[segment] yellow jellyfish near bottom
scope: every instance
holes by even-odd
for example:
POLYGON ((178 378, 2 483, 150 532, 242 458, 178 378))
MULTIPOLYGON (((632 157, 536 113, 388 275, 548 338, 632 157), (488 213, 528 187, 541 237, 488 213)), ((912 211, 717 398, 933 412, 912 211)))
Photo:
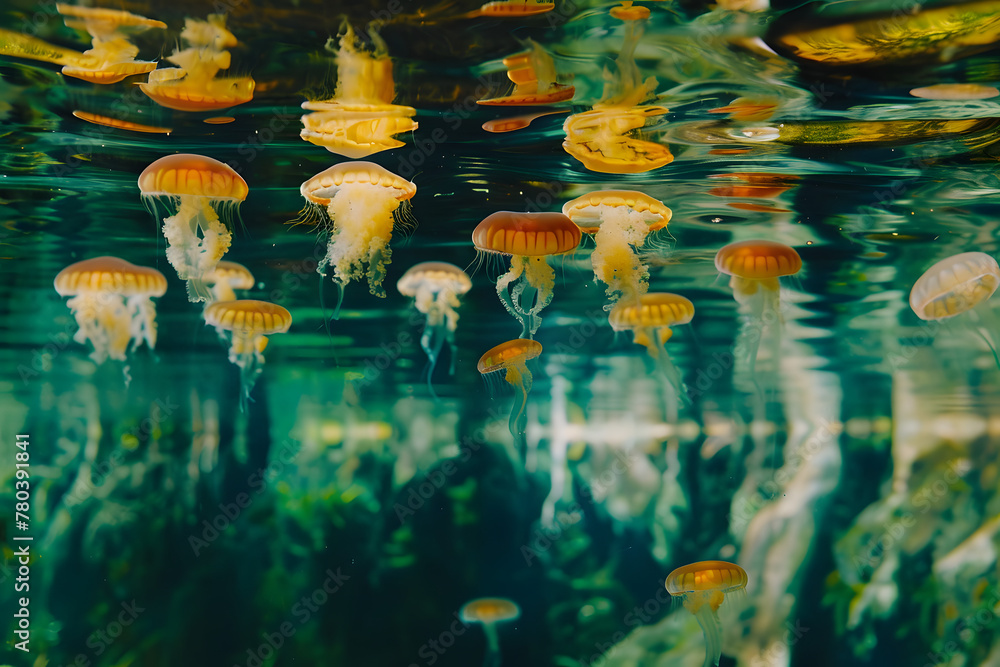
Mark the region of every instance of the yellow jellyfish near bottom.
MULTIPOLYGON (((80 327, 73 339, 79 343, 90 342, 94 349, 90 356, 99 365, 109 358, 125 363, 128 350, 137 348, 144 340, 151 349, 155 348, 156 339, 155 306, 151 299, 165 294, 167 283, 163 274, 154 269, 134 265, 120 258, 105 256, 74 263, 59 272, 54 281, 55 290, 62 296, 71 296, 67 303, 80 327)), ((126 383, 129 378, 127 364, 125 370, 126 383)))
POLYGON ((456 355, 455 336, 458 319, 457 309, 460 305, 458 297, 471 290, 472 282, 468 275, 457 266, 444 262, 423 262, 411 267, 396 284, 401 295, 413 297, 416 309, 427 316, 424 330, 421 339, 421 346, 429 358, 428 386, 433 396, 432 378, 435 366, 444 342, 448 343, 451 353, 450 374, 454 375, 456 355))
POLYGON ((648 293, 640 296, 637 304, 621 302, 610 311, 609 322, 615 331, 630 330, 634 332, 634 340, 636 344, 644 345, 664 376, 678 396, 688 400, 680 372, 672 362, 664 345, 673 335, 671 327, 688 323, 694 318, 695 310, 691 301, 680 295, 669 293, 648 293))
POLYGON ((230 361, 238 366, 241 372, 241 408, 245 410, 251 392, 264 363, 263 352, 267 345, 269 335, 287 332, 293 321, 288 310, 276 304, 254 300, 238 300, 236 301, 216 301, 206 308, 203 316, 207 325, 214 326, 219 332, 226 331, 231 332, 230 361))
POLYGON ((703 561, 680 567, 671 572, 665 582, 665 586, 670 595, 681 600, 684 607, 694 615, 704 633, 706 644, 706 656, 702 667, 712 667, 720 664, 722 649, 722 629, 718 611, 728 595, 744 590, 748 582, 748 576, 744 569, 738 565, 723 561, 703 561))
POLYGON ((538 357, 542 351, 542 345, 536 341, 528 339, 515 339, 493 347, 482 355, 478 363, 478 371, 485 377, 505 370, 504 380, 515 388, 515 399, 509 422, 509 429, 520 450, 522 458, 525 454, 526 444, 524 440, 527 418, 526 410, 527 396, 532 386, 533 376, 525 363, 530 360, 538 357))
POLYGON ((521 612, 519 606, 512 601, 504 598, 480 598, 466 603, 460 610, 459 617, 465 624, 478 623, 482 624, 487 641, 487 650, 482 667, 499 667, 501 663, 501 657, 497 627, 499 623, 516 620, 520 617, 521 612))
POLYGON ((332 318, 338 319, 344 289, 350 281, 366 275, 363 265, 367 264, 367 277, 370 293, 380 297, 386 296, 382 284, 391 255, 389 245, 395 222, 404 226, 408 223, 409 201, 416 194, 416 185, 374 163, 361 161, 338 164, 310 178, 301 185, 300 193, 307 201, 307 208, 304 212, 305 221, 311 221, 318 217, 329 222, 328 252, 316 270, 324 277, 328 266, 333 266, 333 282, 338 286, 338 300, 332 318))

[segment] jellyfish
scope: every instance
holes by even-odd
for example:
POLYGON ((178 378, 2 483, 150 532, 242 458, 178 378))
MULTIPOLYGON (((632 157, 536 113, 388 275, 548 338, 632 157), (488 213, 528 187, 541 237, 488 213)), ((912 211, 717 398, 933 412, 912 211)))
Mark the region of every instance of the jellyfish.
MULTIPOLYGON (((366 157, 378 152, 404 146, 403 142, 394 139, 392 135, 417 130, 418 124, 411 118, 417 113, 413 107, 392 104, 395 94, 392 65, 386 44, 373 29, 368 31, 375 48, 371 54, 363 50, 350 26, 346 26, 337 50, 337 81, 335 93, 331 99, 304 102, 301 108, 314 112, 302 116, 303 130, 299 133, 302 139, 340 155, 354 159, 366 157)), ((327 49, 332 50, 333 39, 327 43, 327 49)))
POLYGON ((203 282, 211 288, 212 301, 233 301, 237 298, 234 290, 248 290, 253 288, 255 284, 255 278, 247 268, 241 264, 224 260, 219 262, 214 270, 203 276, 203 282))
POLYGON ((537 42, 528 39, 529 50, 503 59, 503 65, 508 68, 507 76, 515 85, 514 92, 505 96, 478 100, 476 104, 490 106, 534 106, 551 104, 572 99, 575 92, 575 87, 556 83, 556 72, 553 59, 537 42))
POLYGON ((203 316, 206 324, 231 333, 231 343, 229 351, 229 360, 240 368, 241 382, 241 408, 245 410, 253 387, 262 370, 264 362, 263 352, 268 342, 268 336, 289 331, 292 321, 289 311, 278 305, 264 301, 250 300, 237 300, 235 301, 216 301, 206 308, 203 316))
POLYGON ((909 297, 910 306, 919 318, 926 321, 937 321, 947 319, 971 310, 977 315, 980 325, 976 331, 988 345, 999 368, 1000 360, 995 343, 991 336, 1000 331, 1000 325, 987 306, 976 308, 981 304, 985 304, 1000 285, 1000 268, 994 258, 982 252, 966 252, 943 259, 929 268, 914 284, 909 297))
POLYGON ((748 581, 747 573, 739 565, 722 561, 703 561, 680 567, 671 572, 665 582, 665 586, 670 595, 681 600, 684 607, 694 615, 704 633, 706 644, 706 655, 703 667, 719 666, 722 652, 722 629, 718 611, 728 595, 744 591, 748 581))
POLYGON ((302 184, 300 192, 307 202, 303 220, 312 221, 317 214, 321 220, 328 220, 329 241, 327 254, 316 269, 324 277, 328 266, 333 266, 333 281, 338 287, 338 298, 333 317, 338 319, 345 286, 353 279, 365 277, 364 264, 368 263, 367 276, 370 293, 379 297, 386 296, 382 284, 391 256, 389 244, 395 223, 405 226, 410 223, 408 201, 416 194, 416 185, 371 162, 358 161, 338 164, 312 177, 302 184))
POLYGON ((656 94, 657 78, 650 77, 643 81, 634 56, 642 31, 643 11, 630 11, 631 7, 615 7, 611 15, 625 22, 625 37, 622 49, 616 61, 618 72, 616 77, 608 74, 602 101, 594 105, 592 110, 570 116, 564 124, 565 139, 563 149, 582 163, 588 170, 603 173, 644 173, 673 162, 673 156, 665 145, 645 140, 637 135, 650 121, 666 114, 669 110, 663 106, 642 104, 656 94))
POLYGON ((634 342, 646 347, 651 358, 655 361, 663 376, 669 383, 676 395, 688 399, 680 373, 671 360, 665 348, 665 343, 674 335, 671 327, 689 323, 693 318, 695 310, 691 301, 680 295, 669 293, 648 293, 638 296, 638 303, 621 301, 610 311, 609 322, 615 331, 630 330, 634 332, 634 342))
POLYGON ((526 452, 525 434, 527 418, 526 411, 527 395, 531 389, 533 377, 526 364, 530 360, 539 356, 542 351, 541 343, 528 339, 515 339, 498 345, 484 353, 478 363, 478 371, 485 377, 502 370, 506 371, 503 379, 515 389, 515 400, 509 420, 509 429, 513 437, 518 444, 522 458, 526 452))
POLYGON ((481 623, 487 640, 487 649, 483 667, 499 667, 501 663, 501 657, 497 625, 503 622, 517 620, 520 616, 520 610, 517 604, 510 600, 502 598, 481 598, 466 603, 461 609, 459 615, 463 623, 481 623))
POLYGON ((591 256, 595 276, 606 284, 611 303, 604 307, 609 311, 618 299, 627 304, 635 304, 648 287, 648 272, 635 251, 644 244, 649 233, 666 227, 672 215, 671 210, 658 200, 637 191, 608 190, 592 192, 567 202, 561 210, 585 233, 594 235, 596 247, 591 256))
POLYGON ((479 9, 463 15, 459 18, 491 17, 496 18, 507 18, 532 16, 549 12, 555 8, 555 2, 542 2, 535 0, 497 0, 483 4, 479 9))
POLYGON ((120 10, 74 6, 60 3, 56 5, 57 12, 66 17, 65 24, 69 27, 87 31, 92 38, 92 48, 83 53, 80 62, 64 65, 61 71, 65 75, 93 83, 106 84, 116 83, 131 75, 149 73, 157 68, 156 61, 135 61, 139 49, 127 40, 127 32, 140 32, 150 28, 167 28, 165 23, 120 10))
POLYGON ((972 100, 989 99, 1000 95, 1000 91, 995 87, 972 83, 961 84, 956 82, 951 84, 938 84, 925 87, 920 87, 910 90, 910 95, 921 98, 936 100, 972 100))
POLYGON ((111 117, 78 110, 74 110, 71 114, 75 117, 86 122, 108 127, 145 133, 158 134, 170 134, 173 130, 167 127, 151 126, 111 117))
POLYGON ((545 261, 548 256, 571 252, 578 246, 582 232, 569 218, 560 213, 520 213, 501 211, 487 216, 473 231, 472 239, 478 251, 512 256, 510 270, 497 281, 497 290, 504 307, 523 324, 522 338, 530 338, 537 330, 541 321, 538 313, 552 301, 554 285, 554 269, 545 261), (509 293, 508 286, 517 281, 509 293))
POLYGON ((443 344, 447 342, 451 351, 450 374, 454 374, 456 357, 455 332, 457 328, 458 314, 456 310, 460 305, 458 297, 471 289, 472 281, 462 269, 452 264, 443 262, 423 262, 411 267, 397 283, 397 289, 403 296, 414 297, 417 310, 427 316, 421 344, 429 359, 428 386, 433 395, 432 375, 443 344))
POLYGON ((255 83, 251 77, 215 78, 218 71, 230 68, 231 54, 224 49, 238 44, 234 35, 225 28, 225 16, 220 14, 209 15, 207 21, 188 18, 180 37, 191 46, 182 50, 176 51, 166 59, 179 67, 158 69, 150 72, 147 82, 139 84, 142 91, 159 105, 176 110, 193 112, 217 110, 238 105, 252 100, 255 83))
MULTIPOLYGON (((749 319, 741 335, 744 340, 751 377, 755 374, 756 363, 760 344, 768 325, 775 322, 779 324, 784 321, 780 311, 780 290, 779 277, 793 275, 799 272, 802 266, 801 258, 793 248, 780 243, 764 240, 748 240, 729 244, 718 251, 715 258, 715 266, 720 272, 731 276, 730 285, 734 291, 734 296, 742 311, 749 319)), ((775 355, 780 344, 780 336, 771 336, 775 355)))
MULTIPOLYGON (((79 328, 73 339, 80 343, 90 341, 94 349, 90 356, 99 365, 109 358, 126 363, 126 355, 145 341, 151 350, 155 347, 156 339, 155 306, 151 299, 162 296, 168 287, 165 277, 155 269, 137 266, 117 257, 103 256, 75 263, 60 271, 53 282, 59 296, 71 296, 67 303, 74 315, 79 328)), ((127 363, 124 369, 126 384, 129 380, 127 363)))
POLYGON ((243 178, 227 165, 211 158, 190 154, 177 154, 160 158, 148 166, 140 175, 138 182, 144 202, 155 212, 156 198, 165 198, 170 208, 177 205, 177 214, 164 218, 163 232, 167 243, 166 257, 181 279, 188 281, 189 300, 193 302, 210 300, 211 294, 203 280, 204 276, 212 272, 231 245, 232 236, 212 205, 218 206, 224 214, 237 207, 248 195, 248 187, 243 178))

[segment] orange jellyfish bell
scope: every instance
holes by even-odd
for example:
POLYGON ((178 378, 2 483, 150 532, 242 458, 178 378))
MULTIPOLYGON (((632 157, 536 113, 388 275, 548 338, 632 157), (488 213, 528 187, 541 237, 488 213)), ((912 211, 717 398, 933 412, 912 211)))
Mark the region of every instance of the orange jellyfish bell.
POLYGON ((487 650, 484 665, 501 665, 501 658, 499 643, 499 637, 496 626, 501 623, 518 619, 521 615, 521 611, 518 605, 512 601, 504 598, 481 598, 466 603, 459 612, 460 619, 466 624, 475 623, 482 624, 487 640, 487 650))
POLYGON ((502 63, 508 68, 507 76, 515 85, 515 90, 510 94, 502 97, 490 98, 477 101, 478 105, 495 106, 532 106, 552 104, 572 99, 575 93, 575 87, 557 83, 553 58, 535 41, 528 39, 530 50, 505 58, 502 63))
POLYGON ((532 16, 549 12, 555 8, 555 2, 541 2, 534 0, 497 0, 482 5, 480 9, 467 15, 471 17, 480 16, 502 18, 508 18, 532 16))
POLYGON ((81 79, 90 83, 107 84, 119 82, 129 76, 148 73, 156 69, 156 61, 135 61, 139 49, 128 41, 127 32, 139 32, 152 28, 167 28, 165 23, 120 10, 76 6, 58 3, 55 8, 63 16, 68 27, 84 30, 91 35, 93 42, 92 48, 84 52, 77 62, 65 65, 62 69, 63 75, 81 79))
POLYGON ((526 407, 527 395, 532 387, 533 377, 527 366, 527 361, 538 357, 542 351, 542 345, 536 341, 528 339, 515 339, 493 347, 481 356, 477 366, 479 373, 485 377, 505 370, 504 380, 515 388, 516 395, 509 422, 509 430, 519 447, 522 457, 525 453, 526 443, 524 439, 526 428, 526 407))
POLYGON ((231 245, 232 236, 213 206, 218 207, 225 214, 234 209, 247 197, 249 189, 244 179, 229 166, 212 158, 191 154, 177 154, 160 158, 148 166, 139 176, 138 183, 144 201, 151 202, 161 199, 170 208, 177 206, 177 214, 164 218, 163 232, 167 243, 167 258, 181 278, 188 281, 189 299, 193 301, 207 301, 212 297, 202 278, 212 272, 231 245))
POLYGON ((717 612, 726 599, 727 595, 737 594, 745 589, 748 582, 748 576, 745 570, 738 565, 723 561, 704 561, 680 567, 671 572, 666 579, 665 586, 670 595, 681 600, 684 607, 694 615, 702 629, 706 640, 706 656, 703 666, 707 667, 718 666, 721 660, 722 642, 722 633, 721 622, 717 612))
POLYGON ((254 276, 246 267, 238 263, 223 260, 219 262, 215 269, 203 278, 204 282, 211 287, 214 301, 231 301, 236 300, 235 290, 248 290, 253 288, 256 283, 254 276))
POLYGON ((621 301, 610 311, 609 322, 615 331, 632 330, 635 343, 645 346, 651 358, 656 362, 664 377, 670 384, 677 395, 688 401, 680 373, 671 360, 665 348, 665 344, 673 335, 671 327, 690 323, 695 313, 694 304, 688 299, 680 295, 669 293, 647 293, 639 296, 637 303, 621 301))
POLYGON ((477 250, 488 253, 512 255, 510 270, 497 281, 497 292, 506 309, 523 324, 522 338, 534 335, 540 324, 539 312, 552 301, 554 286, 555 270, 545 261, 548 256, 571 252, 578 246, 581 238, 580 229, 566 216, 560 213, 521 213, 502 211, 487 216, 473 231, 472 240, 477 250), (507 288, 516 281, 510 293, 507 288))

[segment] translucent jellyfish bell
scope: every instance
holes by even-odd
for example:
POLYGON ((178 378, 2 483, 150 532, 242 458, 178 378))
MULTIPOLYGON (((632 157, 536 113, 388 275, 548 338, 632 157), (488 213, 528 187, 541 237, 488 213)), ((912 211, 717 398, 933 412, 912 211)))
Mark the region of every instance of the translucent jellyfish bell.
POLYGON ((505 96, 478 100, 476 104, 490 106, 534 106, 551 104, 572 99, 575 93, 575 87, 557 83, 553 58, 536 42, 529 39, 527 42, 530 50, 507 57, 503 61, 508 77, 515 85, 514 92, 505 96))
POLYGON ((704 633, 706 644, 706 657, 702 667, 712 667, 720 664, 722 650, 722 629, 718 611, 728 595, 744 591, 748 581, 748 576, 744 569, 735 564, 722 561, 704 561, 676 568, 666 579, 665 586, 670 595, 681 600, 684 607, 694 615, 704 633))
POLYGON ((160 158, 148 166, 140 175, 138 183, 144 201, 155 211, 155 200, 162 199, 169 208, 177 207, 176 215, 164 218, 163 232, 167 243, 167 259, 177 272, 180 278, 188 281, 189 300, 194 302, 209 300, 211 295, 202 278, 213 271, 230 246, 232 235, 215 210, 216 206, 225 214, 236 210, 240 202, 244 201, 249 191, 245 180, 229 166, 212 158, 190 154, 177 154, 160 158))
POLYGON ((432 380, 433 372, 443 344, 447 342, 451 350, 450 374, 454 374, 456 357, 455 336, 458 319, 457 309, 460 305, 459 296, 471 290, 472 282, 468 275, 457 266, 444 262, 425 262, 413 266, 398 280, 397 289, 402 295, 414 298, 414 304, 418 311, 426 315, 426 322, 420 344, 429 358, 428 385, 433 395, 432 380))
POLYGON ((255 284, 255 279, 252 273, 242 264, 223 260, 219 261, 215 269, 204 276, 203 280, 211 289, 213 301, 231 301, 236 300, 235 290, 248 290, 253 288, 255 284))
POLYGON ((478 623, 482 625, 487 641, 487 651, 482 667, 499 667, 501 663, 501 658, 497 625, 504 622, 516 620, 520 617, 521 612, 517 604, 510 600, 502 598, 481 598, 466 603, 460 610, 459 617, 465 624, 478 623))
POLYGON ((485 377, 505 370, 504 380, 515 388, 515 400, 509 421, 509 429, 516 442, 518 442, 523 457, 525 446, 524 438, 526 427, 526 407, 527 397, 532 385, 533 377, 527 366, 527 361, 538 357, 542 351, 541 343, 528 339, 515 339, 498 345, 484 353, 478 363, 478 371, 485 377))
MULTIPOLYGON (((55 278, 54 285, 58 294, 71 297, 67 303, 80 327, 73 339, 81 343, 90 341, 94 349, 90 356, 98 365, 108 358, 125 362, 128 350, 137 348, 144 340, 151 349, 155 348, 156 339, 155 306, 151 299, 163 295, 168 287, 163 275, 154 269, 136 266, 120 258, 104 256, 78 262, 63 269, 55 278)), ((125 370, 126 383, 129 378, 127 364, 125 370)))
POLYGON ((589 193, 563 204, 563 213, 586 233, 594 235, 596 248, 591 256, 595 276, 607 285, 607 292, 613 302, 604 308, 609 309, 620 299, 625 303, 635 303, 648 288, 648 270, 641 262, 635 249, 643 246, 649 233, 666 227, 672 215, 671 210, 658 200, 637 191, 609 190, 589 193))
POLYGON ((370 293, 380 297, 386 296, 382 284, 391 255, 389 245, 395 223, 406 225, 409 221, 409 201, 416 193, 416 185, 373 163, 360 161, 338 164, 312 177, 302 184, 300 192, 307 201, 304 217, 309 222, 318 214, 320 221, 328 221, 329 240, 327 253, 316 270, 324 277, 328 266, 334 267, 333 280, 340 290, 333 318, 338 318, 344 288, 353 279, 360 279, 366 275, 364 266, 367 262, 367 277, 370 293))
POLYGON ((581 240, 581 231, 568 217, 560 213, 523 213, 500 211, 487 216, 473 231, 472 239, 477 251, 512 256, 510 270, 497 281, 497 290, 504 307, 523 324, 522 337, 530 337, 536 332, 541 322, 539 312, 552 301, 555 271, 546 261, 547 257, 574 251, 581 240), (513 289, 508 293, 510 283, 514 283, 513 289))
POLYGON ((137 61, 138 48, 128 41, 128 32, 141 32, 150 28, 167 28, 165 23, 120 10, 76 6, 59 3, 56 7, 57 11, 65 17, 65 24, 69 27, 84 30, 92 37, 92 48, 84 52, 78 62, 62 67, 62 74, 98 84, 110 84, 118 82, 132 75, 149 73, 157 68, 156 61, 137 61))
POLYGON ((245 410, 251 392, 264 363, 263 352, 268 342, 267 336, 288 331, 292 322, 290 312, 277 304, 254 300, 238 300, 236 301, 218 301, 211 304, 204 311, 204 321, 218 330, 231 332, 231 345, 229 351, 229 360, 241 369, 241 407, 245 410))

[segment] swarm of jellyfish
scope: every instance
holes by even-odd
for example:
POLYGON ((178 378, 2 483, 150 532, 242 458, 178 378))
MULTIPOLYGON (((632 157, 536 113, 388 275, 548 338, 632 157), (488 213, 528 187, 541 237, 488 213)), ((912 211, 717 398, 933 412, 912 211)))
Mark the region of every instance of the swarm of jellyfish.
POLYGON ((556 81, 556 72, 553 58, 535 41, 528 39, 529 50, 504 58, 503 63, 507 70, 507 76, 515 86, 514 91, 505 96, 478 100, 477 104, 489 106, 531 106, 551 104, 572 99, 576 89, 572 86, 560 84, 556 81))
POLYGON ((934 264, 915 282, 911 290, 909 301, 911 308, 920 319, 928 321, 944 320, 971 311, 977 316, 979 326, 975 330, 988 345, 999 368, 1000 364, 995 336, 1000 335, 1000 325, 990 310, 987 302, 1000 285, 1000 267, 994 258, 982 252, 965 252, 946 258, 934 264))
POLYGON ((642 263, 635 249, 643 245, 651 232, 666 228, 673 212, 661 202, 640 192, 609 190, 589 193, 563 204, 563 213, 579 226, 583 233, 593 234, 596 246, 591 256, 595 277, 606 284, 611 303, 604 308, 609 309, 618 301, 634 305, 648 289, 648 269, 642 263))
POLYGON ((592 172, 620 174, 647 172, 673 162, 673 156, 665 145, 643 139, 635 135, 651 121, 667 113, 668 109, 658 105, 642 104, 655 94, 657 82, 655 76, 642 80, 634 54, 642 33, 642 21, 649 15, 647 10, 627 11, 634 8, 627 7, 612 14, 625 22, 625 41, 616 62, 618 77, 608 77, 602 101, 594 105, 592 110, 570 116, 564 124, 565 139, 563 148, 592 172))
POLYGON ((746 571, 738 565, 722 561, 704 561, 683 566, 672 571, 666 579, 665 586, 670 595, 681 600, 684 607, 694 615, 704 633, 706 644, 706 654, 703 667, 718 666, 721 660, 722 648, 722 627, 718 611, 729 595, 743 593, 749 580, 746 571))
POLYGON ((156 214, 156 202, 164 204, 168 211, 176 209, 176 213, 164 218, 163 231, 167 244, 166 257, 181 279, 188 281, 189 299, 194 302, 210 300, 212 295, 204 281, 204 277, 214 271, 222 257, 229 249, 232 238, 231 232, 221 220, 216 207, 226 215, 230 215, 246 197, 249 191, 246 182, 229 166, 211 158, 190 154, 176 154, 156 160, 141 173, 138 182, 144 203, 156 214))
MULTIPOLYGON (((374 47, 374 52, 365 51, 350 26, 346 26, 336 49, 337 75, 336 89, 332 98, 305 102, 301 108, 312 112, 301 117, 303 128, 300 133, 301 138, 337 154, 354 159, 366 157, 375 153, 403 146, 403 142, 392 137, 397 134, 414 131, 419 126, 412 119, 417 111, 412 107, 392 104, 395 94, 392 65, 386 44, 372 28, 368 33, 374 47)), ((332 50, 333 39, 327 45, 327 49, 332 50)))
POLYGON ((559 213, 520 213, 501 211, 489 215, 474 229, 472 237, 476 249, 481 252, 512 256, 510 270, 497 281, 497 293, 508 312, 520 321, 523 328, 521 336, 526 338, 534 335, 541 323, 540 312, 552 301, 555 275, 553 267, 548 264, 547 257, 575 251, 581 239, 581 231, 568 217, 559 213))
MULTIPOLYGON (((90 342, 93 347, 91 357, 98 365, 109 359, 125 362, 127 353, 145 342, 151 349, 155 348, 157 331, 155 319, 156 313, 152 298, 162 296, 168 287, 165 277, 155 269, 137 266, 117 257, 103 256, 75 263, 60 271, 53 282, 59 296, 70 296, 67 304, 73 313, 79 328, 73 339, 80 343, 90 342)), ((125 365, 125 377, 128 382, 128 366, 125 365)))
POLYGON ((402 295, 414 298, 414 306, 427 317, 421 340, 421 345, 429 360, 428 385, 433 393, 431 382, 435 366, 444 344, 448 344, 451 354, 450 374, 454 375, 456 357, 455 334, 459 317, 456 309, 460 306, 459 296, 463 295, 472 288, 471 278, 459 267, 445 262, 423 262, 412 267, 397 281, 397 289, 402 295))
POLYGON ((383 281, 387 265, 391 260, 390 242, 394 224, 406 225, 410 222, 408 201, 416 194, 416 185, 371 162, 347 162, 332 167, 312 177, 301 185, 300 192, 308 203, 303 215, 306 221, 321 220, 328 222, 328 251, 316 270, 324 277, 328 266, 333 268, 333 281, 338 287, 338 299, 333 318, 338 318, 344 289, 351 280, 364 278, 366 264, 369 289, 373 295, 384 297, 383 281))
POLYGON ((236 301, 218 301, 211 304, 204 311, 204 319, 207 324, 230 334, 229 360, 240 368, 241 379, 241 407, 245 410, 251 392, 264 363, 263 353, 268 343, 268 336, 289 331, 292 321, 289 311, 282 307, 272 303, 254 300, 238 300, 236 301))
POLYGON ((466 603, 459 612, 459 618, 466 624, 481 624, 487 640, 486 653, 482 667, 499 667, 501 663, 501 657, 498 631, 497 626, 502 623, 517 620, 521 613, 517 604, 510 600, 503 598, 481 598, 466 603))
POLYGON ((208 16, 208 20, 186 19, 185 27, 181 33, 181 39, 189 44, 188 48, 176 51, 166 59, 178 67, 158 69, 150 72, 147 82, 139 84, 142 91, 159 105, 176 110, 193 112, 219 110, 245 103, 252 99, 255 81, 250 77, 217 78, 218 71, 230 68, 232 55, 226 50, 239 44, 234 35, 225 28, 225 16, 216 14, 208 16))
POLYGON ((541 344, 531 339, 515 339, 498 345, 484 353, 478 363, 478 370, 485 379, 497 373, 504 372, 504 380, 515 389, 515 399, 509 421, 509 429, 514 440, 519 443, 522 457, 525 453, 526 444, 524 440, 527 416, 527 396, 531 389, 533 377, 527 366, 528 361, 538 357, 542 351, 541 344))
POLYGON ((139 49, 128 40, 128 32, 139 32, 152 28, 163 29, 167 27, 165 23, 120 10, 74 6, 60 3, 55 6, 65 18, 65 24, 69 27, 86 31, 92 38, 92 47, 83 53, 79 62, 65 65, 61 70, 64 75, 81 79, 92 83, 109 84, 118 82, 129 76, 149 73, 157 68, 156 61, 135 61, 139 49))

